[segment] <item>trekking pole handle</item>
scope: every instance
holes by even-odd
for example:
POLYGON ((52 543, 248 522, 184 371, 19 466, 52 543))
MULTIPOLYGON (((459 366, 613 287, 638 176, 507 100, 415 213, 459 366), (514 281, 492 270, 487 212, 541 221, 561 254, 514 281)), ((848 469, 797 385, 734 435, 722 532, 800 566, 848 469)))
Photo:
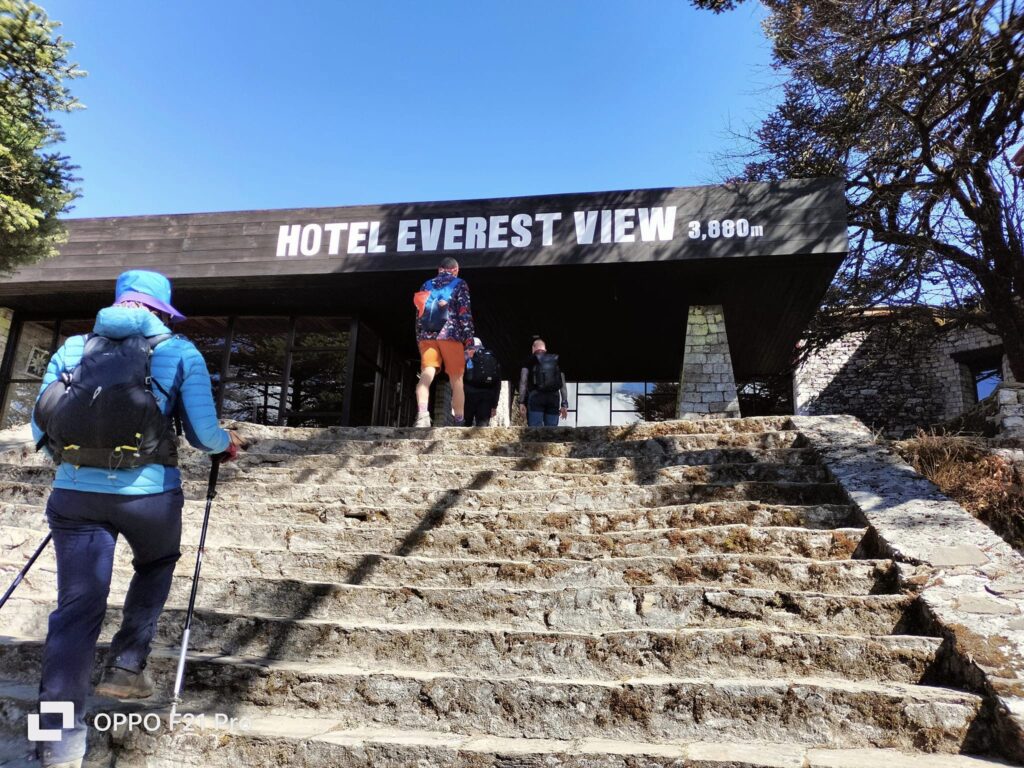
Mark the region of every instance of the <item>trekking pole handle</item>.
POLYGON ((211 500, 215 498, 216 494, 216 487, 218 480, 219 468, 221 461, 221 456, 218 454, 211 456, 211 467, 208 484, 207 500, 211 500))

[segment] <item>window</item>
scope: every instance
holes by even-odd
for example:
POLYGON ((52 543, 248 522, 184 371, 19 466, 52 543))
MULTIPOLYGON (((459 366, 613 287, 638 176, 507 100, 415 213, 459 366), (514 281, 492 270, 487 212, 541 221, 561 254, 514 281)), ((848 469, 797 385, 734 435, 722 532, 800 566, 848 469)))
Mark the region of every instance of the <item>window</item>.
POLYGON ((972 367, 971 371, 974 383, 976 399, 979 402, 989 396, 999 385, 1003 381, 1002 372, 1002 362, 1000 358, 997 365, 989 365, 976 367, 972 367))
POLYGON ((93 320, 48 320, 44 321, 25 321, 12 330, 11 342, 15 344, 7 380, 4 384, 5 397, 0 415, 0 428, 7 428, 28 422, 47 367, 52 354, 69 336, 91 332, 93 320))
POLYGON ((963 396, 966 408, 988 397, 1003 382, 1003 350, 1001 346, 958 353, 952 356, 959 364, 963 389, 963 396))

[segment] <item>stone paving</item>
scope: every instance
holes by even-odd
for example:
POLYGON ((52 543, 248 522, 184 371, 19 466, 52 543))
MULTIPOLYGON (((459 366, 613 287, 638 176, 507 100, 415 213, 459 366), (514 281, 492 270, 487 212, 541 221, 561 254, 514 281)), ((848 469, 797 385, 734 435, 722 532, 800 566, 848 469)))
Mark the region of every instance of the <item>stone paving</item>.
MULTIPOLYGON (((843 417, 778 417, 577 429, 290 429, 243 426, 253 444, 241 462, 224 467, 206 553, 182 711, 195 717, 187 728, 92 733, 89 766, 390 766, 636 768, 978 768, 1021 759, 1022 571, 1018 555, 879 445, 859 422, 843 417)), ((26 715, 34 705, 42 640, 54 595, 52 554, 47 553, 0 616, 0 766, 29 765, 23 735, 26 715)), ((0 580, 6 584, 46 530, 41 512, 50 471, 21 437, 0 433, 0 580)), ((91 713, 130 711, 165 716, 201 517, 208 459, 186 452, 185 546, 150 664, 160 692, 145 705, 93 699, 91 713)), ((131 570, 129 553, 119 552, 103 642, 112 635, 131 570)))

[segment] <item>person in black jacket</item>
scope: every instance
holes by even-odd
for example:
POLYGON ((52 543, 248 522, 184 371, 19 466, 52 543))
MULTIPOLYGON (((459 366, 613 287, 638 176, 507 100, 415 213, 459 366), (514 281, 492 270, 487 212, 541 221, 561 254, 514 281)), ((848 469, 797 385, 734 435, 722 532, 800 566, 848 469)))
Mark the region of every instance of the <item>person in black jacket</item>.
POLYGON ((466 368, 464 376, 465 406, 465 426, 489 426, 491 418, 495 416, 500 395, 501 379, 501 368, 492 352, 484 347, 479 337, 474 337, 470 345, 466 347, 466 368))
POLYGON ((536 339, 533 343, 531 356, 523 365, 520 372, 519 400, 521 413, 526 416, 528 426, 557 426, 559 419, 565 420, 568 416, 568 395, 565 375, 560 369, 558 355, 548 353, 544 340, 536 339))

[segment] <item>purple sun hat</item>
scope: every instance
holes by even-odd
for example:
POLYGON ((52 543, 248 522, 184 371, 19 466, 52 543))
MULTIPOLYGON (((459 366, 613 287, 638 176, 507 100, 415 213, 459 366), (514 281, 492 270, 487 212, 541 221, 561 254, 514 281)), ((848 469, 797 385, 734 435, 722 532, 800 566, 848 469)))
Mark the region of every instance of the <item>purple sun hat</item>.
POLYGON ((171 305, 171 283, 163 274, 144 270, 130 270, 123 273, 118 277, 115 290, 115 303, 126 301, 135 301, 151 308, 168 314, 172 322, 180 322, 186 317, 171 305))

